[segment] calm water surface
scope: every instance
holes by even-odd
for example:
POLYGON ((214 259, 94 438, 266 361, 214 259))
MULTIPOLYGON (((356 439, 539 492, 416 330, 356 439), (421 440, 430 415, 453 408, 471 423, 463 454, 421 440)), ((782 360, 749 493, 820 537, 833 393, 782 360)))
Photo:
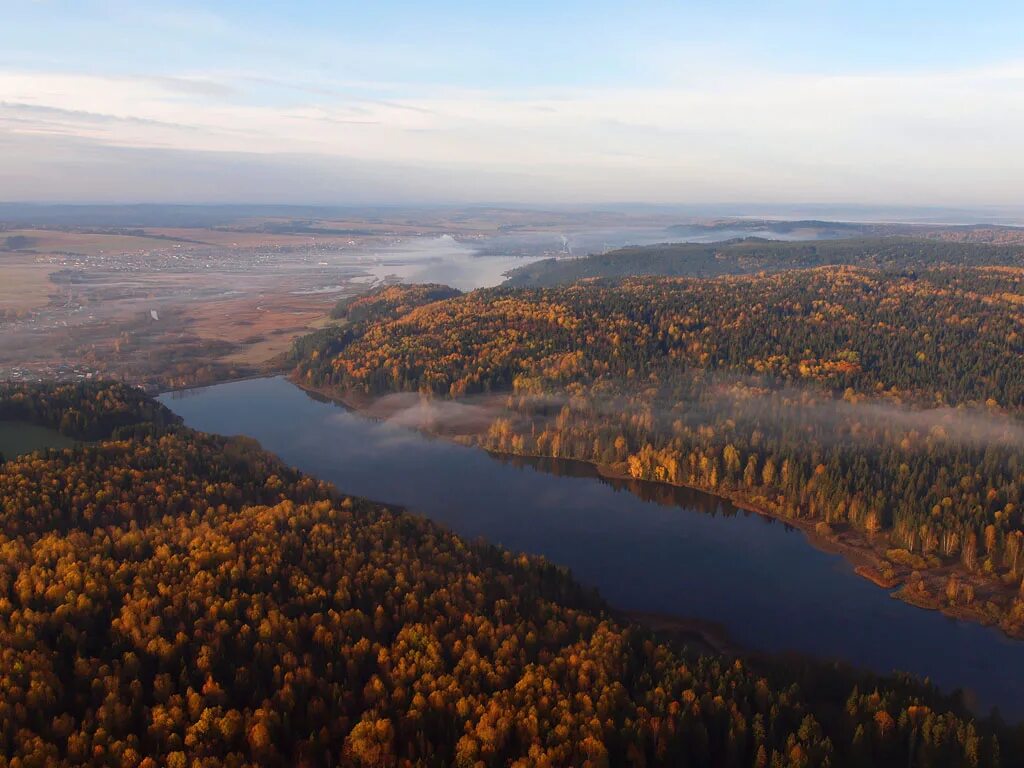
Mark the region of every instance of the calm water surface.
POLYGON ((160 400, 200 431, 250 435, 291 465, 336 484, 344 492, 405 506, 471 538, 479 536, 512 549, 538 554, 571 568, 577 580, 596 587, 614 607, 705 619, 722 624, 740 646, 767 651, 795 650, 827 658, 838 658, 885 673, 899 669, 930 678, 946 689, 965 688, 980 711, 997 705, 1005 715, 1024 718, 1024 643, 1007 639, 997 631, 908 606, 858 576, 843 558, 813 549, 800 532, 701 493, 637 483, 611 483, 593 477, 589 469, 573 463, 544 462, 545 466, 493 457, 482 451, 432 439, 394 425, 366 420, 334 404, 317 401, 281 377, 230 383, 161 396, 160 400))

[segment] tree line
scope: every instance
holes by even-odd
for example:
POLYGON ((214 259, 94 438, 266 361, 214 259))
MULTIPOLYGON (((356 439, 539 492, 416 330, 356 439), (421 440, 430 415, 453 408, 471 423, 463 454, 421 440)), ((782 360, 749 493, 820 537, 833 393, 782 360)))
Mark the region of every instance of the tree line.
POLYGON ((179 423, 180 419, 162 405, 147 396, 139 389, 117 382, 91 380, 69 383, 54 382, 33 384, 0 381, 0 420, 25 421, 52 428, 69 437, 85 440, 96 440, 112 436, 115 431, 139 424, 153 425, 161 427, 179 423))
MULTIPOLYGON (((550 287, 595 278, 622 278, 634 276, 713 277, 835 266, 851 266, 889 270, 932 269, 939 265, 968 267, 993 266, 1024 267, 1024 248, 1017 232, 1011 230, 1006 243, 970 242, 971 230, 948 229, 933 233, 930 238, 899 236, 877 237, 851 237, 810 241, 786 242, 753 237, 715 243, 666 243, 647 246, 634 246, 574 259, 544 259, 513 270, 504 284, 511 287, 550 287)), ((975 231, 978 237, 1000 237, 998 232, 975 231)), ((792 222, 817 226, 823 222, 792 222)))

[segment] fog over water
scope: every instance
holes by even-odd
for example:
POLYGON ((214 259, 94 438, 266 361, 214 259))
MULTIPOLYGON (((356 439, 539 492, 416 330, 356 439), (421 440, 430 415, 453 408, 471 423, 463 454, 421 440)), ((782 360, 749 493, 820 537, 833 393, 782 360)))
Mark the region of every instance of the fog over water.
MULTIPOLYGON (((396 281, 406 283, 441 283, 462 290, 499 285, 507 272, 542 258, 571 258, 623 248, 669 242, 711 243, 742 237, 766 237, 778 240, 808 239, 806 233, 789 234, 752 229, 718 229, 711 231, 700 227, 636 226, 568 229, 564 231, 518 231, 471 239, 457 239, 448 234, 435 237, 406 237, 384 246, 356 247, 323 257, 332 268, 341 269, 353 279, 371 282, 396 281)), ((332 286, 324 286, 324 293, 332 286)))

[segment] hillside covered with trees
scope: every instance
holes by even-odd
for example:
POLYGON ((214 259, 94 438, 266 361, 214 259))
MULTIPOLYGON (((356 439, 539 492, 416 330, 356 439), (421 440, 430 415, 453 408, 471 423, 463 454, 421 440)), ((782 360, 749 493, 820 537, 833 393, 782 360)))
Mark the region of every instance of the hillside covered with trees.
MULTIPOLYGON (((541 560, 462 540, 423 519, 351 497, 286 467, 250 441, 204 435, 166 422, 134 427, 130 437, 24 456, 0 466, 0 766, 99 765, 137 766, 404 765, 1012 766, 1021 764, 1022 732, 993 721, 978 722, 959 703, 907 678, 880 680, 832 667, 787 660, 786 665, 696 655, 608 617, 599 599, 581 588, 563 571, 541 560)), ((104 419, 121 400, 100 385, 67 397, 65 406, 104 419)))
POLYGON ((74 383, 40 383, 29 386, 11 382, 0 382, 0 421, 23 421, 55 429, 65 436, 85 440, 92 440, 109 437, 120 429, 126 429, 139 424, 164 427, 179 423, 179 418, 138 389, 116 382, 83 381, 74 383))
POLYGON ((893 237, 858 237, 841 239, 791 242, 768 240, 754 237, 710 244, 675 243, 630 247, 579 258, 545 259, 513 270, 505 284, 512 287, 546 287, 568 284, 584 278, 620 278, 638 276, 712 277, 830 266, 854 266, 892 270, 933 268, 938 265, 961 266, 1024 266, 1024 244, 1019 240, 998 244, 957 239, 955 230, 936 232, 931 238, 893 237))
POLYGON ((622 281, 585 281, 559 289, 488 289, 327 330, 303 340, 295 376, 309 387, 368 395, 411 390, 454 399, 490 394, 492 426, 472 439, 494 451, 590 460, 614 474, 698 487, 782 517, 867 559, 862 572, 881 584, 897 586, 906 600, 986 623, 997 623, 1011 635, 1024 633, 1024 499, 1024 427, 1019 420, 1024 393, 1024 271, 992 267, 892 272, 854 268, 813 269, 758 276, 703 279, 633 278, 622 281))

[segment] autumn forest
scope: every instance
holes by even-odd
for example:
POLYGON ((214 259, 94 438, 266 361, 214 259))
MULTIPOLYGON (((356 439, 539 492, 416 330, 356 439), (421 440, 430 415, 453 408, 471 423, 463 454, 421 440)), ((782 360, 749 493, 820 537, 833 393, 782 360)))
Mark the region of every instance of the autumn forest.
POLYGON ((825 765, 1008 766, 1020 764, 1024 733, 997 720, 978 721, 961 703, 907 677, 879 679, 828 664, 758 662, 701 654, 611 618, 602 602, 553 564, 458 538, 422 518, 353 498, 284 466, 249 440, 210 436, 184 428, 162 407, 117 385, 33 386, 4 389, 5 413, 97 439, 74 448, 33 453, 0 465, 0 764, 7 766, 92 765, 142 766, 351 765, 631 765, 798 766, 825 765))
POLYGON ((325 391, 369 397, 400 391, 485 404, 492 416, 490 425, 467 438, 495 452, 583 459, 611 474, 697 487, 792 522, 851 556, 863 574, 885 587, 899 587, 903 600, 997 626, 1012 635, 1024 635, 1024 513, 1021 509, 1024 465, 1024 432, 1018 418, 1024 399, 1024 273, 1015 268, 946 266, 928 269, 884 270, 842 266, 710 279, 656 277, 593 279, 551 288, 489 289, 436 301, 436 289, 391 287, 340 306, 337 313, 350 321, 314 334, 296 344, 298 382, 325 391))

